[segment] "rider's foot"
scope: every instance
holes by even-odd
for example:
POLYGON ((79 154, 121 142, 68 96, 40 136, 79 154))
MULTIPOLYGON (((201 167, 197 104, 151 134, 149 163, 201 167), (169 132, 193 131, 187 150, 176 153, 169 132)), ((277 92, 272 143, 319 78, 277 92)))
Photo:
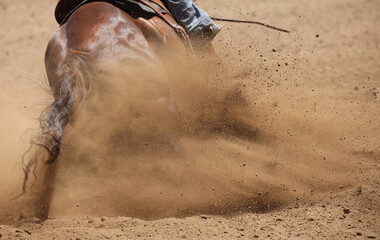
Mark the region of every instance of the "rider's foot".
POLYGON ((221 30, 222 29, 222 25, 220 25, 212 24, 193 34, 189 34, 190 38, 193 40, 200 41, 211 42, 215 37, 221 30))

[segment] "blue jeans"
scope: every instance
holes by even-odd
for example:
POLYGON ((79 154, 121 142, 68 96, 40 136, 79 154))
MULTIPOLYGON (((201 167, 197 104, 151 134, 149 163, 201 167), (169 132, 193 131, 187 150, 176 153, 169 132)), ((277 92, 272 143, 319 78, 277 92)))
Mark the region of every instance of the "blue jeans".
POLYGON ((190 0, 163 0, 163 2, 171 13, 178 24, 182 26, 186 31, 190 35, 195 35, 203 29, 210 26, 214 25, 212 20, 207 13, 198 7, 190 0))

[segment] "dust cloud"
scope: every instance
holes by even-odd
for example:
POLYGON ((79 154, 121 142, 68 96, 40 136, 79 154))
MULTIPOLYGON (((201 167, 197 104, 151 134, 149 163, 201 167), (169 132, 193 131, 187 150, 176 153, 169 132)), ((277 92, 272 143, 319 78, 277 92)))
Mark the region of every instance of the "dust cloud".
POLYGON ((102 66, 98 68, 109 69, 96 75, 88 101, 80 106, 73 118, 73 124, 67 127, 64 134, 64 150, 58 161, 58 170, 51 212, 51 216, 68 216, 80 214, 103 216, 129 216, 147 219, 154 219, 166 217, 180 217, 198 214, 235 214, 245 212, 264 212, 283 207, 291 203, 303 203, 351 184, 348 172, 351 166, 342 160, 347 159, 348 155, 338 140, 343 128, 336 128, 341 124, 336 117, 328 114, 301 114, 298 110, 303 108, 307 100, 298 102, 293 99, 308 98, 300 92, 292 92, 291 100, 284 86, 283 97, 277 96, 277 102, 265 102, 266 95, 238 80, 251 74, 244 66, 232 70, 218 60, 213 60, 211 64, 204 60, 194 64, 177 58, 174 64, 168 64, 168 76, 146 67, 132 70, 125 66, 102 66))
MULTIPOLYGON (((30 197, 27 197, 16 200, 11 200, 21 193, 22 189, 22 184, 24 175, 22 159, 23 155, 30 146, 30 140, 40 132, 37 119, 43 110, 47 106, 48 102, 51 98, 40 86, 31 84, 30 89, 36 90, 40 91, 41 103, 37 101, 32 105, 19 100, 16 93, 13 98, 9 98, 0 104, 0 133, 1 131, 0 140, 1 161, 0 176, 0 222, 18 219, 22 214, 26 214, 31 212, 30 197)), ((33 94, 26 92, 24 98, 34 100, 33 94)), ((11 91, 5 87, 4 92, 11 91)), ((24 87, 23 90, 25 90, 30 86, 24 87)), ((30 180, 33 181, 33 176, 30 180)))

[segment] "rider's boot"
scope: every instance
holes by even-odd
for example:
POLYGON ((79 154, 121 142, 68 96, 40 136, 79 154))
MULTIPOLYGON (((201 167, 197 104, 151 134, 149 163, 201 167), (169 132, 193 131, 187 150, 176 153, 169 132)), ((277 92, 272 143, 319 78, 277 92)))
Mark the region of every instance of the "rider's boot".
POLYGON ((197 31, 191 32, 189 33, 189 37, 193 40, 199 41, 210 42, 214 39, 216 35, 220 32, 223 26, 222 25, 218 25, 214 23, 210 24, 197 31))

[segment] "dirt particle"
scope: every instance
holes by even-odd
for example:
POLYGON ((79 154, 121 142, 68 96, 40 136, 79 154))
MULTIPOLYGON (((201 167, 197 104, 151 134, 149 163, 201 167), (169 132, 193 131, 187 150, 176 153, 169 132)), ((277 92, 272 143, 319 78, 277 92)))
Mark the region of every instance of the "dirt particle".
POLYGON ((344 214, 349 214, 351 212, 349 211, 351 210, 347 209, 342 210, 344 211, 344 214))
POLYGON ((360 195, 362 192, 362 186, 359 186, 356 191, 357 195, 360 195))

